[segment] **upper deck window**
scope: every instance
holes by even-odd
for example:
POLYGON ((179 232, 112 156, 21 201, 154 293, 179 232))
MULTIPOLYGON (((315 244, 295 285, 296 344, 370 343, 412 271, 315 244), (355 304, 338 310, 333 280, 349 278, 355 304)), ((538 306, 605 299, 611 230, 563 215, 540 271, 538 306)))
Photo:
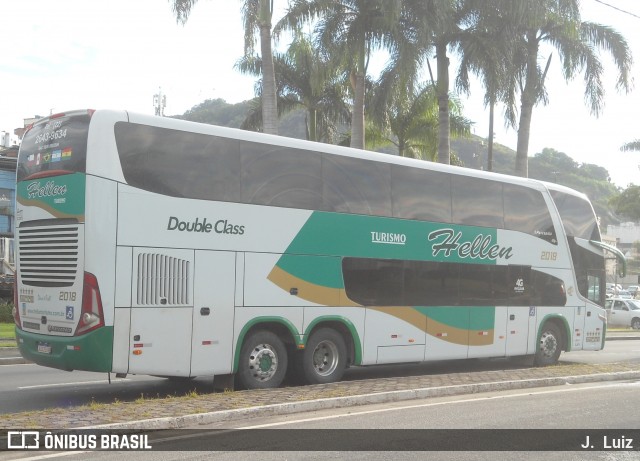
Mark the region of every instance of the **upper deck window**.
POLYGON ((444 172, 330 154, 322 152, 130 123, 118 122, 115 126, 115 137, 124 176, 128 184, 156 193, 180 197, 333 212, 380 216, 513 230, 529 234, 556 244, 556 235, 548 208, 541 192, 524 186, 444 172))

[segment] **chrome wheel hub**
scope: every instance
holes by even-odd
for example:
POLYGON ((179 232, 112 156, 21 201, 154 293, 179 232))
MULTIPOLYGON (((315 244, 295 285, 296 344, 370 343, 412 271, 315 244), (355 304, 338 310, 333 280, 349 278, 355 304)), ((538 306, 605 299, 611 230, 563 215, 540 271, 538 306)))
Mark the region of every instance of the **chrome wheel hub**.
POLYGON ((336 370, 339 360, 339 355, 337 346, 333 342, 327 341, 321 341, 316 347, 313 352, 313 366, 316 373, 321 376, 329 376, 336 370))
POLYGON ((278 367, 278 359, 272 347, 267 344, 260 344, 255 347, 249 357, 248 365, 253 377, 257 380, 262 381, 267 381, 273 377, 278 367))

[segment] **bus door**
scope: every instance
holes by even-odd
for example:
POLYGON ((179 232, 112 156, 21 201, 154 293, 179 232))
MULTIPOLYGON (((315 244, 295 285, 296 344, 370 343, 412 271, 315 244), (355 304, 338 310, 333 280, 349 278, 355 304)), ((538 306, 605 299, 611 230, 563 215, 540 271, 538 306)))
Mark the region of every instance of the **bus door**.
POLYGON ((583 319, 579 317, 581 313, 584 317, 583 342, 582 349, 587 350, 600 350, 603 346, 603 338, 606 332, 605 331, 606 312, 603 307, 598 306, 597 304, 604 304, 605 278, 603 271, 595 270, 588 270, 586 278, 586 291, 588 300, 585 304, 584 309, 578 308, 577 312, 576 323, 582 324, 583 319))
POLYGON ((526 355, 530 353, 529 348, 529 344, 530 332, 535 331, 536 311, 536 307, 532 306, 509 306, 508 310, 506 338, 507 338, 506 351, 506 356, 515 356, 526 355))
POLYGON ((584 321, 582 350, 600 350, 603 346, 603 340, 605 333, 605 322, 602 320, 606 318, 605 310, 600 307, 589 302, 587 302, 585 306, 578 307, 577 312, 576 323, 584 321), (583 316, 579 315, 584 312, 583 316))
POLYGON ((133 248, 132 301, 129 336, 129 373, 168 376, 190 376, 193 308, 194 251, 159 248, 133 248))
POLYGON ((193 319, 193 332, 191 346, 191 376, 227 374, 232 372, 233 321, 234 317, 236 270, 236 253, 220 251, 196 251, 195 258, 194 300, 193 319))

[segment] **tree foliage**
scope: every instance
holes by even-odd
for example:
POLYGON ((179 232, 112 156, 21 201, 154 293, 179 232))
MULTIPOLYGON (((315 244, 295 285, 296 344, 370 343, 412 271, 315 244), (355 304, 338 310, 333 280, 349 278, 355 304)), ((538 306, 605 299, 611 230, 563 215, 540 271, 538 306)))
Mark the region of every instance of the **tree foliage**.
MULTIPOLYGON (((457 55, 460 63, 456 77, 456 90, 470 92, 470 75, 475 74, 481 80, 492 128, 495 104, 504 103, 505 121, 519 131, 515 168, 504 171, 500 152, 496 157, 495 170, 554 181, 566 176, 579 187, 599 196, 610 195, 608 171, 594 165, 578 165, 563 154, 548 148, 529 160, 528 149, 533 108, 549 101, 545 81, 549 67, 559 60, 563 77, 568 81, 583 76, 585 102, 593 115, 598 116, 603 106, 604 94, 602 53, 611 57, 617 76, 617 89, 628 92, 631 82, 631 53, 624 37, 610 27, 581 20, 578 0, 289 0, 286 15, 272 28, 273 0, 241 0, 246 52, 237 69, 261 77, 257 94, 261 97, 251 105, 246 126, 263 126, 266 132, 277 130, 266 120, 284 116, 299 107, 305 107, 306 138, 335 142, 338 126, 351 126, 347 137, 351 146, 361 148, 388 143, 394 144, 401 155, 430 158, 435 147, 440 162, 450 163, 450 139, 455 130, 468 131, 469 124, 449 87, 449 56, 457 55), (368 74, 370 57, 377 49, 388 53, 388 63, 375 83, 368 74), (286 31, 294 32, 295 39, 288 51, 271 57, 272 32, 276 38, 286 31), (430 81, 420 81, 421 72, 432 56, 436 59, 437 73, 430 81), (313 34, 301 41, 299 31, 306 26, 313 34), (432 104, 434 97, 438 108, 436 113, 432 104), (350 117, 345 113, 346 106, 351 108, 350 117)), ((198 0, 170 0, 177 21, 184 25, 198 0)), ((487 167, 494 170, 492 131, 490 127, 487 167)), ((640 139, 623 145, 622 150, 640 150, 640 139)))
POLYGON ((618 195, 614 197, 610 200, 610 204, 617 214, 632 221, 640 221, 640 186, 631 184, 618 195))
POLYGON ((209 124, 236 128, 240 128, 241 125, 251 107, 251 101, 247 101, 237 104, 229 104, 224 100, 219 98, 217 99, 208 99, 186 111, 184 114, 172 116, 174 118, 209 124))
MULTIPOLYGON (((254 56, 255 52, 256 34, 258 34, 261 52, 262 93, 263 129, 264 133, 278 134, 278 123, 275 82, 272 54, 272 46, 271 23, 273 12, 273 0, 243 0, 241 8, 244 30, 244 50, 245 56, 254 56)), ((185 25, 194 7, 198 0, 169 0, 177 22, 185 25)))
MULTIPOLYGON (((274 64, 278 99, 279 117, 298 108, 306 109, 306 139, 314 141, 335 142, 338 126, 349 122, 349 112, 345 102, 345 94, 344 75, 333 61, 314 47, 308 36, 301 33, 297 33, 285 53, 274 53, 274 64)), ((255 130, 262 125, 262 116, 260 99, 253 106, 242 126, 246 129, 255 130)), ((260 58, 244 58, 235 65, 244 72, 259 76, 261 65, 260 58)), ((260 96, 262 86, 259 83, 256 87, 256 95, 260 96)))
MULTIPOLYGON (((382 129, 383 135, 386 140, 397 147, 400 156, 436 161, 438 157, 439 123, 439 108, 436 90, 433 85, 428 85, 423 88, 417 88, 412 91, 395 85, 396 91, 385 101, 379 99, 388 93, 380 90, 375 91, 372 99, 373 119, 382 129)), ((456 97, 449 98, 450 130, 454 137, 470 135, 471 122, 462 115, 462 105, 456 97)), ((389 84, 382 79, 378 86, 389 84)))
POLYGON ((494 0, 494 5, 505 14, 505 20, 509 27, 505 32, 505 38, 513 41, 513 63, 516 71, 508 76, 506 119, 518 129, 518 139, 515 174, 528 177, 528 150, 533 108, 538 104, 548 102, 545 80, 551 59, 540 56, 543 44, 555 50, 560 62, 565 80, 569 81, 579 74, 583 75, 585 90, 585 101, 593 115, 598 116, 603 106, 604 96, 603 67, 599 52, 605 50, 612 58, 618 73, 616 88, 628 91, 631 85, 631 69, 632 59, 629 47, 623 36, 610 27, 580 20, 579 0, 494 0), (541 62, 546 62, 546 66, 542 69, 541 62))
POLYGON ((352 89, 351 147, 364 149, 365 141, 365 85, 370 57, 372 52, 378 49, 392 50, 397 46, 396 39, 400 36, 402 8, 402 1, 398 0, 292 0, 289 11, 274 29, 278 32, 285 29, 298 30, 306 24, 314 23, 314 32, 316 39, 316 44, 322 52, 331 56, 342 65, 349 75, 352 89))
POLYGON ((622 151, 640 151, 640 138, 635 140, 624 144, 621 148, 622 151))

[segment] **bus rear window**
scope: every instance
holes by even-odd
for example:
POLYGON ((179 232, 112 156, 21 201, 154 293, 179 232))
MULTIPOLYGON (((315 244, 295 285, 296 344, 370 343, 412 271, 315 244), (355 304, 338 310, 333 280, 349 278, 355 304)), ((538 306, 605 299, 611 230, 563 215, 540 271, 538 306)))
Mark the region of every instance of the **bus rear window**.
POLYGON ((17 174, 18 182, 38 173, 60 171, 60 173, 79 172, 85 172, 88 129, 91 115, 84 111, 67 114, 60 117, 48 118, 36 123, 25 135, 19 152, 17 174))

